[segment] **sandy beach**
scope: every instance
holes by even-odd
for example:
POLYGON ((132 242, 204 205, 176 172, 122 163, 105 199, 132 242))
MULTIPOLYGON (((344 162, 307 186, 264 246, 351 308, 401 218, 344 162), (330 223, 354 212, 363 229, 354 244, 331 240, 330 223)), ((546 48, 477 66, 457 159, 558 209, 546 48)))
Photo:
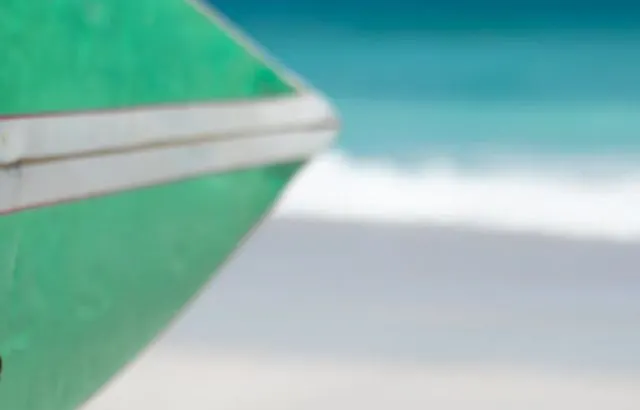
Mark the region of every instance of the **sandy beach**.
POLYGON ((640 247, 636 244, 448 228, 382 224, 334 223, 279 219, 266 223, 171 329, 85 408, 89 410, 150 409, 421 409, 636 409, 640 407, 640 247))

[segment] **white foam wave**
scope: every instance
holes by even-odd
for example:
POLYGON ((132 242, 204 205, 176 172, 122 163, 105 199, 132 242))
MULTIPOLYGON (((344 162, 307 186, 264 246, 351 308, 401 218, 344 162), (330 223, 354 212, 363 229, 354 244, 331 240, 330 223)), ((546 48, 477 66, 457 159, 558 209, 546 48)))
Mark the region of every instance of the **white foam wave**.
POLYGON ((320 219, 370 221, 400 223, 462 225, 496 229, 541 232, 566 236, 591 237, 624 240, 640 240, 640 173, 625 173, 615 178, 581 179, 560 174, 536 172, 512 168, 472 174, 441 163, 430 165, 418 170, 410 171, 379 162, 353 159, 339 153, 331 153, 313 162, 292 185, 278 207, 276 215, 283 217, 299 217, 320 219))

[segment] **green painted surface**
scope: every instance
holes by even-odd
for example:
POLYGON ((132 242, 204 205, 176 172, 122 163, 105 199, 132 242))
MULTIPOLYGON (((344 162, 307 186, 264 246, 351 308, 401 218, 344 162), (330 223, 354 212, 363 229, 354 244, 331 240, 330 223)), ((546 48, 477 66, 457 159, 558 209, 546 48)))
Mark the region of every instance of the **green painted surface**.
MULTIPOLYGON (((289 164, 215 175, 0 216, 0 354, 3 364, 0 376, 0 410, 73 410, 83 403, 160 333, 215 272, 269 208, 301 164, 289 164)), ((141 106, 253 99, 295 93, 294 87, 257 57, 243 49, 212 16, 184 0, 1 0, 0 9, 0 116, 125 108, 141 106)))
POLYGON ((126 108, 132 106, 201 101, 257 98, 293 92, 293 88, 260 60, 248 53, 217 24, 191 1, 177 0, 1 0, 0 8, 0 115, 13 115, 82 110, 126 108))
POLYGON ((292 164, 211 176, 72 203, 0 216, 0 352, 5 362, 0 382, 0 410, 70 410, 80 405, 153 339, 208 280, 246 234, 264 214, 300 165, 292 164))

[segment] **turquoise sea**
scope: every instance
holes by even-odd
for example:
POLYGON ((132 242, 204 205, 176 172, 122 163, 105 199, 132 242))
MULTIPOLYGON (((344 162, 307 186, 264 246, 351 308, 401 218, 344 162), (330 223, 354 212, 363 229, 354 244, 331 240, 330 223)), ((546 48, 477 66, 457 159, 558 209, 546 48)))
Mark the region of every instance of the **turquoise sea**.
POLYGON ((351 193, 349 201, 306 193, 294 195, 285 207, 290 211, 316 217, 399 220, 411 222, 470 224, 568 234, 630 238, 640 234, 640 170, 640 7, 626 2, 525 1, 512 4, 503 1, 456 0, 451 2, 409 1, 384 2, 287 0, 260 2, 249 0, 222 0, 215 4, 281 61, 331 97, 339 109, 345 126, 339 146, 308 173, 308 177, 327 191, 351 193))

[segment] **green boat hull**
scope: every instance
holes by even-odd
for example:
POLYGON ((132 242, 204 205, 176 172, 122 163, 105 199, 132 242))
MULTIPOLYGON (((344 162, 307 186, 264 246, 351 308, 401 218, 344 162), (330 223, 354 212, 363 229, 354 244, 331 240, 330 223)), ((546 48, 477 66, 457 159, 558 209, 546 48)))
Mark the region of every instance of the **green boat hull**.
POLYGON ((248 52, 246 48, 213 11, 204 9, 196 0, 30 0, 3 0, 0 5, 0 42, 3 46, 0 69, 0 114, 9 115, 125 108, 156 104, 171 104, 252 99, 262 96, 287 95, 296 91, 292 84, 254 52, 248 52))
POLYGON ((336 129, 332 112, 320 95, 272 64, 211 11, 196 3, 179 0, 4 0, 0 5, 0 43, 12 45, 0 55, 0 359, 0 410, 71 410, 86 402, 169 325, 271 209, 291 178, 331 139, 336 129))
POLYGON ((0 249, 0 349, 4 362, 4 373, 0 382, 0 408, 21 410, 72 409, 79 406, 157 336, 218 269, 245 236, 266 213, 299 165, 291 164, 204 177, 61 205, 24 211, 0 218, 0 229, 3 245, 0 249))

